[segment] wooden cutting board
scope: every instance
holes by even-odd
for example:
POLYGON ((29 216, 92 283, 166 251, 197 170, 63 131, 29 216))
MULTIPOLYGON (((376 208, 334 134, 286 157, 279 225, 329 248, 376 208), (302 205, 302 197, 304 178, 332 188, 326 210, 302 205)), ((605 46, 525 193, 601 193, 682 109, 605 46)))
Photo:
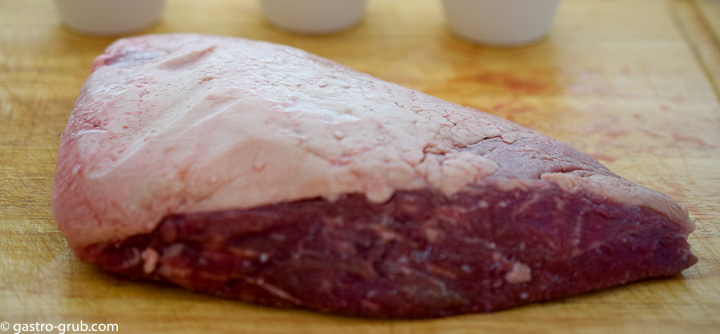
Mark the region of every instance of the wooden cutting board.
POLYGON ((362 24, 344 33, 322 37, 295 36, 270 26, 263 20, 256 0, 170 0, 161 22, 145 33, 194 32, 240 36, 293 45, 385 79, 455 102, 479 108, 536 129, 590 153, 624 177, 667 194, 687 206, 698 227, 689 240, 701 262, 677 276, 491 314, 468 315, 421 321, 364 319, 324 315, 311 312, 273 309, 201 295, 162 285, 134 282, 110 276, 74 258, 61 234, 56 229, 49 205, 58 141, 92 60, 114 39, 80 36, 62 27, 50 0, 0 0, 0 320, 10 323, 118 323, 120 333, 376 333, 720 333, 720 108, 717 88, 712 85, 719 45, 697 2, 680 0, 565 0, 549 38, 530 46, 509 49, 474 46, 454 36, 444 21, 440 0, 371 0, 362 24))

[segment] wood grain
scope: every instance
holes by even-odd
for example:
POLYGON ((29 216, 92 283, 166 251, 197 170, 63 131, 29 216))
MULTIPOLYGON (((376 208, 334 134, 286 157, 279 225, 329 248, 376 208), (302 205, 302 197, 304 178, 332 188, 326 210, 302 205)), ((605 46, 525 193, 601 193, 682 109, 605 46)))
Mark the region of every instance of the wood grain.
POLYGON ((698 227, 689 240, 701 262, 676 277, 645 282, 571 298, 491 314, 469 315, 422 321, 374 320, 331 316, 302 311, 272 309, 206 296, 163 285, 135 282, 113 277, 75 259, 55 225, 49 205, 57 146, 67 118, 94 57, 114 39, 78 35, 61 26, 50 0, 0 0, 0 321, 60 323, 118 323, 121 333, 397 333, 720 333, 720 106, 707 72, 688 41, 704 31, 702 27, 684 28, 700 19, 697 9, 676 13, 690 4, 679 0, 565 0, 549 38, 527 47, 505 49, 472 46, 453 35, 444 21, 439 0, 372 0, 361 25, 345 33, 321 37, 306 37, 289 34, 265 23, 255 0, 170 0, 161 22, 145 33, 194 32, 240 36, 293 45, 388 80, 458 103, 473 106, 526 125, 571 144, 597 157, 614 171, 634 181, 667 194, 687 206, 698 227))
POLYGON ((710 31, 716 40, 720 41, 720 1, 716 0, 693 0, 694 5, 695 5, 699 12, 699 17, 702 18, 703 23, 707 25, 710 31))
POLYGON ((686 39, 694 52, 715 89, 717 96, 720 96, 720 0, 694 0, 693 2, 681 1, 675 1, 673 11, 677 18, 678 24, 681 29, 685 34, 686 39))

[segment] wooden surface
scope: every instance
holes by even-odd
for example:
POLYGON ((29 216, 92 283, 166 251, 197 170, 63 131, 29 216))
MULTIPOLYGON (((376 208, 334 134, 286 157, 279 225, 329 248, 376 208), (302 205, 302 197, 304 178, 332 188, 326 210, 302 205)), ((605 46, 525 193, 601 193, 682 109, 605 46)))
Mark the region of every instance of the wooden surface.
POLYGON ((49 205, 58 141, 92 60, 114 39, 79 36, 61 26, 50 0, 0 0, 0 321, 54 323, 117 323, 121 333, 444 333, 720 333, 720 107, 709 68, 718 65, 696 51, 700 48, 718 52, 711 30, 696 2, 676 0, 564 0, 550 37, 537 44, 521 48, 502 49, 473 46, 453 36, 443 19, 440 0, 371 0, 362 24, 348 32, 326 37, 298 37, 266 25, 254 0, 170 0, 161 22, 145 33, 194 32, 232 35, 272 41, 299 47, 385 79, 455 102, 473 106, 510 119, 571 144, 597 157, 619 175, 668 194, 688 207, 698 227, 689 239, 701 262, 676 277, 645 282, 571 298, 491 314, 469 315, 424 321, 374 320, 331 316, 302 311, 272 309, 200 295, 167 286, 134 282, 113 277, 75 259, 55 226, 49 205))
POLYGON ((699 17, 702 18, 703 23, 708 27, 711 33, 712 33, 716 40, 720 41, 720 1, 716 0, 693 0, 695 6, 699 12, 699 17))
POLYGON ((686 38, 701 64, 703 69, 714 86, 717 95, 720 96, 720 0, 693 0, 692 3, 688 2, 677 2, 673 12, 677 19, 678 24, 685 33, 686 38))

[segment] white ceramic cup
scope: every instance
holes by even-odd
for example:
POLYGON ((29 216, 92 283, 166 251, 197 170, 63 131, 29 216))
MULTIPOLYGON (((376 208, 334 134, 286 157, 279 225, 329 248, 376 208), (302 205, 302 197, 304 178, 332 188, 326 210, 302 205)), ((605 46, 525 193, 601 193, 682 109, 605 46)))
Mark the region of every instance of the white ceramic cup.
POLYGON ((326 34, 341 31, 349 28, 358 23, 363 14, 366 0, 260 0, 262 11, 267 20, 273 24, 290 31, 305 34, 326 34))
POLYGON ((443 0, 446 17, 450 26, 457 34, 466 39, 481 44, 507 46, 513 46, 526 44, 536 41, 545 35, 552 25, 560 0, 443 0))
POLYGON ((82 33, 96 35, 119 35, 138 31, 151 25, 157 21, 163 9, 165 0, 55 0, 56 6, 63 22, 72 29, 82 33))

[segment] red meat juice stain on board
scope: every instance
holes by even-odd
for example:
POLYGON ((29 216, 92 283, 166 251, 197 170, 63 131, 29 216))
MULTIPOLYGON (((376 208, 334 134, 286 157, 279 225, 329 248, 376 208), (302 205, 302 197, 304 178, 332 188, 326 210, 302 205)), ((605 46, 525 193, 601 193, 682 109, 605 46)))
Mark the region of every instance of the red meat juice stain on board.
POLYGON ((623 65, 621 69, 622 74, 625 75, 631 75, 632 73, 630 66, 626 65, 623 65))
MULTIPOLYGON (((508 92, 528 94, 536 94, 557 92, 561 89, 556 85, 542 80, 525 78, 508 73, 500 72, 490 72, 488 71, 457 77, 451 80, 452 82, 469 83, 475 83, 487 87, 495 87, 508 92)), ((538 74, 537 78, 543 78, 544 76, 538 74)))
POLYGON ((649 136, 656 139, 663 138, 663 135, 657 131, 652 129, 644 128, 640 128, 639 130, 649 136))
POLYGON ((496 103, 492 108, 484 109, 492 112, 493 114, 498 115, 511 121, 515 121, 517 116, 526 113, 531 112, 535 110, 532 106, 521 101, 516 98, 513 98, 508 101, 496 103))
POLYGON ((579 136, 585 137, 598 134, 603 136, 604 140, 615 140, 632 132, 631 129, 622 126, 621 120, 617 115, 610 114, 598 115, 606 119, 589 124, 578 132, 579 136))
POLYGON ((687 136, 680 134, 674 133, 672 134, 674 142, 686 142, 695 144, 702 147, 714 147, 714 145, 712 145, 698 138, 687 136))

